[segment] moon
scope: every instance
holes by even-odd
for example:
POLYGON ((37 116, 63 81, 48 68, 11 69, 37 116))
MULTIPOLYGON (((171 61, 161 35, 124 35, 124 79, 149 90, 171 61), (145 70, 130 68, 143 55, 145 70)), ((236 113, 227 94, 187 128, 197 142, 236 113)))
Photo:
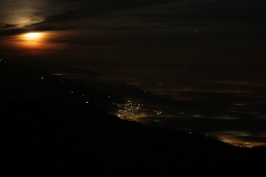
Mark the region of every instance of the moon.
POLYGON ((39 38, 41 35, 41 33, 35 32, 29 32, 31 33, 27 33, 24 35, 26 39, 30 40, 34 40, 39 38))

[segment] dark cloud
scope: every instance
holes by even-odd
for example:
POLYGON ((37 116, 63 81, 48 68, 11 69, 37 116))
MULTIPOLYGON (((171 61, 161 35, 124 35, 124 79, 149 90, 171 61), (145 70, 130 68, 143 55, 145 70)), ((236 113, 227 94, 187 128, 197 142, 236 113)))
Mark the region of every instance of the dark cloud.
MULTIPOLYGON (((43 31, 50 30, 73 30, 88 29, 133 30, 137 29, 150 30, 154 29, 167 30, 176 30, 181 29, 186 30, 199 27, 206 30, 211 29, 231 29, 240 24, 245 29, 254 29, 259 22, 262 27, 266 16, 264 12, 266 5, 264 1, 257 0, 252 2, 248 1, 223 1, 219 0, 199 1, 192 0, 188 1, 178 0, 157 0, 153 1, 149 0, 131 0, 127 1, 115 0, 111 1, 103 0, 91 0, 87 1, 83 0, 73 1, 53 0, 41 0, 24 3, 17 1, 6 1, 2 7, 4 12, 7 12, 20 9, 21 16, 25 18, 24 23, 21 23, 19 28, 24 28, 43 31), (12 8, 7 11, 4 6, 12 8)), ((2 15, 4 20, 7 19, 7 13, 2 15)), ((5 24, 12 24, 8 21, 4 21, 5 24)), ((5 32, 0 32, 3 35, 9 32, 5 32)), ((13 18, 19 17, 16 14, 13 18)), ((17 33, 10 33, 15 35, 17 33)))
POLYGON ((17 28, 13 28, 15 29, 1 30, 0 31, 0 36, 11 36, 21 34, 27 32, 27 30, 25 29, 17 28))
MULTIPOLYGON (((174 0, 162 1, 118 1, 106 1, 102 0, 98 1, 87 1, 79 0, 74 2, 72 1, 63 1, 59 0, 55 1, 50 1, 40 0, 38 1, 30 1, 26 2, 16 1, 6 1, 0 8, 2 11, 1 15, 5 25, 1 25, 0 33, 2 36, 6 34, 8 35, 12 34, 14 35, 19 34, 19 31, 23 32, 30 30, 37 30, 44 31, 74 29, 78 30, 83 28, 82 25, 76 25, 79 23, 85 23, 96 18, 100 18, 101 23, 103 23, 109 19, 112 18, 110 13, 124 11, 128 9, 132 9, 151 5, 169 2, 174 0), (19 29, 15 30, 3 30, 4 27, 12 27, 6 25, 11 22, 16 22, 19 29)), ((120 28, 125 28, 123 27, 117 27, 120 28)))
POLYGON ((13 28, 17 26, 16 24, 9 24, 2 22, 0 22, 0 30, 11 28, 13 28))

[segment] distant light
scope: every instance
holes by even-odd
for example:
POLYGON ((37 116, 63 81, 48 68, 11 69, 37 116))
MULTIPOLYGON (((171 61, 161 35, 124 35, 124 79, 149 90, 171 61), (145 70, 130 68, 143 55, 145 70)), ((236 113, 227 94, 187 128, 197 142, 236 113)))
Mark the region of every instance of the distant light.
POLYGON ((42 81, 44 78, 45 77, 41 77, 42 81))
POLYGON ((84 102, 87 104, 90 102, 88 101, 84 102))
POLYGON ((159 115, 163 113, 160 111, 154 110, 154 113, 155 111, 157 115, 159 115))

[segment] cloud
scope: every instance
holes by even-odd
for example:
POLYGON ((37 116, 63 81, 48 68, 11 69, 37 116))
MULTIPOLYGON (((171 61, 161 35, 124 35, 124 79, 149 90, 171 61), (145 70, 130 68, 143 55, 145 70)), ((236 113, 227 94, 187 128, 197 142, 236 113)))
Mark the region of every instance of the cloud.
POLYGON ((9 24, 2 22, 0 22, 0 30, 4 29, 13 28, 17 26, 16 24, 9 24))
MULTIPOLYGON (((196 27, 204 30, 231 29, 242 23, 242 28, 249 30, 254 28, 254 23, 259 23, 263 24, 263 20, 266 16, 264 10, 266 6, 265 2, 260 0, 240 2, 235 0, 230 1, 214 0, 198 1, 192 0, 188 1, 178 0, 131 0, 127 1, 117 0, 79 0, 75 1, 65 0, 40 0, 27 2, 15 1, 6 1, 0 8, 3 12, 0 13, 5 24, 14 24, 9 21, 16 21, 21 31, 34 30, 46 31, 75 30, 89 30, 93 29, 108 30, 170 30, 190 30, 196 27), (20 20, 14 20, 19 17, 17 11, 19 12, 20 20), (9 10, 6 10, 8 6, 9 10)), ((17 33, 11 31, 7 31, 2 28, 0 31, 0 35, 8 34, 12 34, 16 35, 17 33)))
POLYGON ((1 30, 0 28, 0 36, 11 36, 21 34, 27 32, 27 31, 28 30, 19 28, 15 28, 13 29, 1 30))
MULTIPOLYGON (((148 0, 140 1, 119 1, 121 0, 112 1, 98 0, 100 1, 93 0, 89 1, 79 0, 74 2, 72 1, 65 1, 59 0, 51 1, 40 0, 36 1, 29 1, 25 2, 21 1, 6 1, 0 8, 0 14, 2 17, 3 24, 1 25, 0 34, 1 36, 8 35, 16 35, 26 31, 33 30, 47 31, 58 30, 73 30, 84 29, 84 25, 81 25, 89 22, 95 27, 100 25, 91 22, 95 19, 102 24, 112 18, 112 13, 116 13, 120 11, 124 11, 128 9, 132 9, 140 7, 174 1, 172 0, 162 1, 158 0, 152 1, 148 0), (16 30, 12 29, 3 29, 10 27, 15 27, 19 27, 16 30), (16 25, 12 26, 8 26, 7 24, 13 24, 9 22, 16 22, 16 25)), ((119 26, 118 29, 124 29, 129 28, 126 26, 119 26)))

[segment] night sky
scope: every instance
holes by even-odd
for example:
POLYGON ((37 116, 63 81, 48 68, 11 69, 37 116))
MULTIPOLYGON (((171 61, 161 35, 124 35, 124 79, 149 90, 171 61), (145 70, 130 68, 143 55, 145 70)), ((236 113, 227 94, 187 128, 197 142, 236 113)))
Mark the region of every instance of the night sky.
MULTIPOLYGON (((29 56, 46 60, 60 62, 64 64, 103 73, 110 76, 108 79, 129 83, 179 101, 183 100, 199 104, 216 105, 216 108, 225 105, 223 112, 211 112, 204 114, 202 110, 191 112, 188 120, 178 119, 177 124, 172 123, 172 118, 169 122, 161 123, 167 126, 181 124, 185 127, 196 127, 196 123, 202 127, 199 131, 206 129, 204 133, 217 131, 217 137, 233 144, 239 145, 243 142, 253 143, 255 145, 266 145, 266 128, 264 129, 266 113, 264 107, 266 103, 265 83, 266 55, 266 22, 266 2, 262 0, 115 0, 31 0, 24 1, 18 0, 0 0, 0 57, 22 57, 29 56), (249 121, 229 123, 221 120, 231 119, 244 119, 249 121), (98 63, 102 64, 92 67, 92 63, 98 63), (249 127, 250 120, 256 123, 249 127), (257 125, 261 125, 259 129, 255 129, 257 125), (198 123, 200 117, 202 121, 198 123)), ((181 109, 177 114, 182 118, 184 117, 181 109)))
POLYGON ((266 2, 261 0, 205 0, 201 1, 189 0, 172 1, 168 0, 144 0, 140 1, 136 0, 123 1, 117 0, 108 1, 104 0, 79 0, 75 1, 61 0, 29 0, 25 1, 13 0, 1 0, 0 13, 0 51, 2 55, 24 55, 47 56, 60 56, 80 58, 88 58, 108 60, 127 60, 177 62, 191 61, 196 62, 209 62, 218 63, 222 62, 238 64, 245 63, 264 62, 265 54, 265 12, 266 2), (24 34, 30 32, 37 32, 41 34, 39 38, 33 39, 25 38, 24 34))

